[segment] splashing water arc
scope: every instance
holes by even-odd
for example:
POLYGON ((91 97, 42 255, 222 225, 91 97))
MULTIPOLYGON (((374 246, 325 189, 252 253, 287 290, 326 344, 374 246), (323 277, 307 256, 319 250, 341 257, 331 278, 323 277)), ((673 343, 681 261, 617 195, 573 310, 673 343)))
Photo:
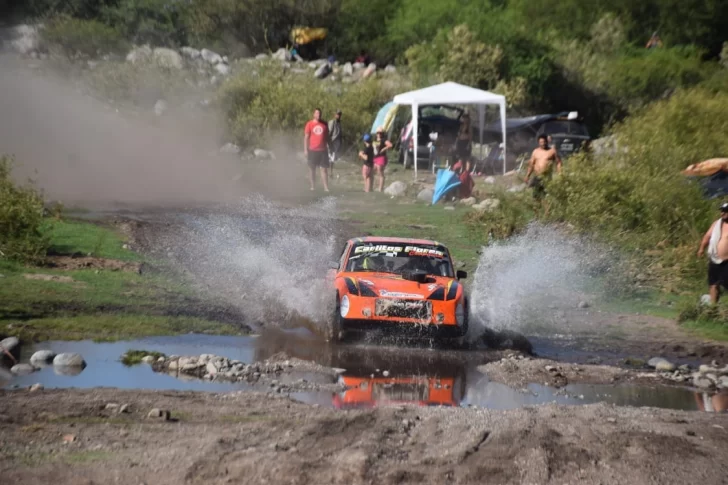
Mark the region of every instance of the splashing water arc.
POLYGON ((484 326, 499 330, 524 330, 529 323, 542 321, 546 309, 558 306, 573 306, 577 304, 591 277, 593 265, 605 255, 590 244, 573 236, 567 236, 555 228, 533 223, 526 228, 525 232, 510 240, 483 247, 471 290, 471 314, 475 332, 484 326))

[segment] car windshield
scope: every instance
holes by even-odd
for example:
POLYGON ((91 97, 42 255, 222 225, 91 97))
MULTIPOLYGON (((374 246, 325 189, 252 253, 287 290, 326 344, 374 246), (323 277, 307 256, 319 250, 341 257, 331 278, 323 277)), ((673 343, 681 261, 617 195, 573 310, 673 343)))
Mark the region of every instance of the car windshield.
POLYGON ((350 252, 346 267, 346 271, 362 271, 383 272, 397 274, 401 274, 406 271, 421 270, 430 275, 453 277, 453 269, 446 249, 442 246, 420 244, 381 242, 355 243, 350 252))

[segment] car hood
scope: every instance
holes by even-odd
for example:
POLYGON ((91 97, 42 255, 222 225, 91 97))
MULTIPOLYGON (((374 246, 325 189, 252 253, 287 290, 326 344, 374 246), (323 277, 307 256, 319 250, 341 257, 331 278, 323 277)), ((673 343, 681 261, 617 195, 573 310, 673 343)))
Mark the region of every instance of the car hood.
POLYGON ((431 297, 435 293, 447 293, 454 286, 459 284, 453 278, 430 276, 427 283, 420 283, 403 279, 401 276, 384 273, 366 273, 342 273, 342 277, 354 280, 357 287, 365 286, 369 288, 379 297, 386 297, 416 299, 426 299, 431 297))

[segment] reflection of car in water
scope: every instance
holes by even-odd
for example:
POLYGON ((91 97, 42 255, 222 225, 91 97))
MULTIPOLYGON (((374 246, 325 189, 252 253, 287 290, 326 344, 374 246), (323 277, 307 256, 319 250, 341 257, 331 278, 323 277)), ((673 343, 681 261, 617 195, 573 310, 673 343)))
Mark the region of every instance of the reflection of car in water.
POLYGON ((375 407, 380 405, 403 404, 414 404, 424 406, 458 406, 463 396, 464 383, 462 376, 454 376, 442 377, 422 375, 408 376, 384 377, 380 375, 374 377, 342 376, 339 381, 348 389, 333 396, 333 405, 337 408, 375 407))
POLYGON ((465 336, 468 326, 468 298, 459 280, 468 276, 463 270, 455 272, 448 248, 435 241, 398 238, 366 237, 352 239, 346 242, 338 262, 333 265, 336 270, 332 275, 334 290, 335 308, 327 323, 326 335, 328 340, 340 340, 347 330, 361 330, 384 329, 388 331, 400 331, 432 337, 460 338, 465 336))

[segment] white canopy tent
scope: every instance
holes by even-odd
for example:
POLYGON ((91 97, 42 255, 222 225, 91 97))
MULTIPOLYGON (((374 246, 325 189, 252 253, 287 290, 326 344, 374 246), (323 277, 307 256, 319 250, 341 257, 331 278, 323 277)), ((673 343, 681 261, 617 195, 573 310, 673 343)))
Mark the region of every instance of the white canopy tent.
POLYGON ((479 113, 480 143, 483 143, 483 131, 485 123, 485 105, 498 105, 500 110, 503 144, 503 172, 506 172, 506 96, 500 95, 452 82, 446 82, 441 84, 432 86, 422 89, 399 94, 394 97, 393 102, 399 105, 411 105, 412 109, 414 153, 414 162, 415 178, 417 174, 418 115, 420 106, 445 104, 478 105, 479 113))

